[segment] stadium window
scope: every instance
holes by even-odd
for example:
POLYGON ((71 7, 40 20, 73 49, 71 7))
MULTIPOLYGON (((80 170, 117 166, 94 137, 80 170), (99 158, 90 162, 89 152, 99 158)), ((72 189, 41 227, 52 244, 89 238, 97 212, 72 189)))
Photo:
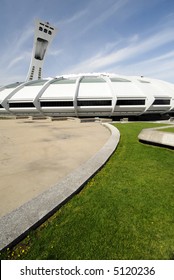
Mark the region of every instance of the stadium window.
POLYGON ((40 25, 39 30, 42 31, 43 31, 43 29, 40 25))
POLYGON ((21 81, 20 83, 18 82, 16 83, 15 83, 5 86, 6 89, 13 88, 15 88, 21 84, 23 83, 21 81))
POLYGON ((82 83, 105 83, 107 82, 103 79, 99 77, 86 77, 82 78, 83 79, 79 82, 82 83))
POLYGON ((54 80, 49 83, 54 84, 75 84, 76 80, 74 79, 60 79, 62 80, 56 79, 58 80, 54 80))
POLYGON ((47 29, 44 29, 44 32, 47 33, 47 29))
POLYGON ((131 81, 126 79, 120 78, 110 78, 111 82, 131 82, 131 81))
POLYGON ((155 99, 152 105, 170 105, 170 99, 155 99))
POLYGON ((42 38, 38 37, 36 42, 35 57, 34 55, 35 59, 39 60, 43 60, 47 46, 48 46, 48 41, 42 38))
POLYGON ((49 29, 48 34, 51 35, 52 35, 52 33, 49 29))
POLYGON ((73 101, 41 101, 40 103, 41 107, 73 107, 73 101))
POLYGON ((77 106, 111 106, 112 102, 112 100, 78 100, 77 102, 77 106))
POLYGON ((117 101, 116 105, 121 106, 134 106, 141 105, 145 105, 145 99, 133 99, 131 100, 127 99, 129 100, 122 99, 122 100, 121 99, 117 100, 117 101))
POLYGON ((142 80, 138 80, 139 82, 144 83, 151 83, 148 81, 142 80))
POLYGON ((33 103, 31 102, 23 102, 19 103, 15 102, 16 103, 9 103, 9 107, 12 108, 31 108, 35 107, 33 103))
POLYGON ((43 79, 44 80, 39 79, 41 80, 35 80, 31 82, 30 82, 24 86, 30 87, 28 86, 42 86, 43 85, 48 81, 43 79))

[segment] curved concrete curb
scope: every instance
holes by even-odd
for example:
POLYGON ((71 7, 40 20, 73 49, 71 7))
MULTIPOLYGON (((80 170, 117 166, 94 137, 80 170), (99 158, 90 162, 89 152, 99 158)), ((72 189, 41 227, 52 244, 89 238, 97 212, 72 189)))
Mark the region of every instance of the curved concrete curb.
POLYGON ((159 145, 166 146, 173 148, 174 148, 174 133, 159 131, 157 130, 169 127, 173 127, 171 125, 169 126, 165 126, 156 128, 144 129, 142 130, 138 136, 138 139, 141 141, 146 142, 151 144, 155 144, 159 145))
POLYGON ((0 232, 1 240, 0 249, 13 245, 24 237, 29 229, 35 227, 41 223, 54 213, 58 209, 83 187, 86 182, 103 166, 112 154, 116 148, 119 142, 120 134, 118 130, 113 126, 109 124, 102 124, 106 127, 111 131, 111 136, 102 148, 91 158, 77 169, 71 173, 66 177, 48 190, 43 193, 10 213, 0 218, 0 232))

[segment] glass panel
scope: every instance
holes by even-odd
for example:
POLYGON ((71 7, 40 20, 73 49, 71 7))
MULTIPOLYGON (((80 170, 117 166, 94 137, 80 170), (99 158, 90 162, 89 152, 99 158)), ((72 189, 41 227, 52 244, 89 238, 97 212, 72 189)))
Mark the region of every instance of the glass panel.
MULTIPOLYGON (((48 41, 44 39, 40 38, 37 38, 36 48, 35 53, 35 59, 42 60, 43 60, 48 44, 48 41)), ((45 33, 45 28, 44 31, 45 33)))
POLYGON ((30 83, 25 85, 26 86, 40 86, 45 84, 48 80, 40 80, 42 79, 31 82, 30 83))
POLYGON ((51 82, 50 84, 73 84, 77 81, 74 79, 62 79, 60 80, 56 80, 51 82))
POLYGON ((116 105, 120 106, 119 105, 126 106, 141 105, 145 105, 145 99, 138 99, 140 100, 136 99, 132 100, 128 100, 122 99, 124 100, 119 99, 121 100, 117 100, 117 101, 116 105))
POLYGON ((73 101, 42 101, 40 102, 41 106, 42 107, 72 107, 73 105, 73 101))
POLYGON ((120 78, 110 78, 111 82, 131 82, 131 81, 126 79, 120 78))
POLYGON ((19 82, 21 83, 18 82, 16 83, 15 83, 5 86, 6 89, 13 88, 15 88, 23 83, 24 82, 19 82))
POLYGON ((111 106, 112 102, 112 100, 78 100, 77 102, 77 106, 111 106))
POLYGON ((158 99, 154 100, 154 101, 152 105, 170 105, 170 99, 158 99))
POLYGON ((82 78, 83 79, 79 82, 82 83, 103 83, 107 82, 103 79, 98 77, 86 77, 82 78))
POLYGON ((144 83, 151 83, 148 81, 142 80, 138 80, 139 82, 144 83))
POLYGON ((9 107, 12 108, 26 108, 35 107, 33 103, 29 102, 23 103, 25 102, 21 103, 23 102, 19 103, 9 103, 9 107))

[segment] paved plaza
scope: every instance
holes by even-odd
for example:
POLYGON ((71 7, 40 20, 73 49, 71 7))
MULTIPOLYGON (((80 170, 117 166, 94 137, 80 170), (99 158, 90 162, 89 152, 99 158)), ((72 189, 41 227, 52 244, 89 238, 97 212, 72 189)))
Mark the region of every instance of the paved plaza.
POLYGON ((48 189, 89 159, 98 151, 100 150, 107 141, 110 135, 110 131, 98 123, 81 123, 77 121, 67 120, 63 121, 37 120, 24 119, 20 120, 0 120, 0 194, 0 215, 1 217, 19 207, 25 203, 48 189))

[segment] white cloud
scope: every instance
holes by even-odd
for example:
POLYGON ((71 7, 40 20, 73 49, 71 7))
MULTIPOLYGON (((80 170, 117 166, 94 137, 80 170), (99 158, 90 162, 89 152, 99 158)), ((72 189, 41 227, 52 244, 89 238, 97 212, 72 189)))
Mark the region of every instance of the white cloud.
POLYGON ((90 20, 90 18, 89 18, 87 23, 85 27, 84 27, 80 33, 80 35, 84 34, 92 28, 103 23, 109 18, 114 15, 115 17, 120 10, 120 9, 124 7, 128 1, 129 0, 118 0, 112 5, 107 5, 107 1, 103 1, 106 3, 106 6, 101 12, 99 8, 101 4, 100 1, 97 6, 98 6, 97 16, 90 20))
POLYGON ((28 41, 32 41, 32 39, 34 36, 34 26, 30 26, 30 28, 26 28, 26 27, 22 30, 20 32, 16 33, 16 37, 13 43, 13 49, 14 47, 13 51, 16 52, 20 51, 21 47, 22 49, 23 47, 28 41))
POLYGON ((174 83, 174 75, 173 77, 174 69, 174 51, 169 52, 150 59, 140 61, 140 62, 131 64, 127 63, 126 65, 120 64, 114 66, 106 69, 108 72, 112 72, 121 73, 125 75, 137 75, 141 76, 141 75, 145 76, 152 77, 159 79, 161 79, 174 83))
POLYGON ((50 48, 49 50, 48 48, 48 55, 53 56, 57 56, 63 52, 63 49, 56 49, 58 50, 54 49, 50 48))
POLYGON ((25 73, 21 73, 19 72, 23 70, 23 65, 29 65, 30 57, 31 59, 32 45, 32 38, 34 35, 34 24, 32 27, 30 24, 30 27, 24 26, 20 30, 16 29, 16 32, 12 34, 7 34, 6 39, 6 43, 5 47, 1 51, 1 58, 0 71, 2 72, 0 78, 2 82, 6 84, 7 82, 16 81, 20 81, 21 77, 23 81, 23 76, 27 74, 25 73), (31 49, 27 49, 29 44, 31 45, 31 49))
POLYGON ((86 9, 79 11, 75 14, 69 18, 67 18, 63 20, 61 20, 54 24, 56 25, 54 26, 67 25, 74 23, 76 21, 77 21, 86 15, 88 11, 89 10, 86 9))
MULTIPOLYGON (((131 37, 125 42, 126 46, 111 52, 105 53, 105 51, 99 51, 94 55, 93 56, 88 58, 84 61, 83 62, 76 65, 69 70, 72 72, 81 72, 85 70, 86 71, 97 71, 101 69, 103 70, 104 68, 113 67, 113 65, 134 58, 142 60, 142 55, 146 54, 155 49, 157 49, 162 46, 166 44, 174 41, 173 32, 173 30, 169 28, 168 29, 166 28, 157 33, 156 34, 142 40, 136 35, 131 37)), ((167 54, 165 54, 164 58, 167 58, 167 54)), ((115 42, 115 46, 116 44, 118 42, 115 42)), ((114 43, 112 43, 113 45, 114 47, 114 43)))
POLYGON ((11 69, 13 67, 19 62, 24 59, 24 56, 22 55, 20 56, 19 56, 10 61, 10 62, 7 67, 7 70, 11 69))

